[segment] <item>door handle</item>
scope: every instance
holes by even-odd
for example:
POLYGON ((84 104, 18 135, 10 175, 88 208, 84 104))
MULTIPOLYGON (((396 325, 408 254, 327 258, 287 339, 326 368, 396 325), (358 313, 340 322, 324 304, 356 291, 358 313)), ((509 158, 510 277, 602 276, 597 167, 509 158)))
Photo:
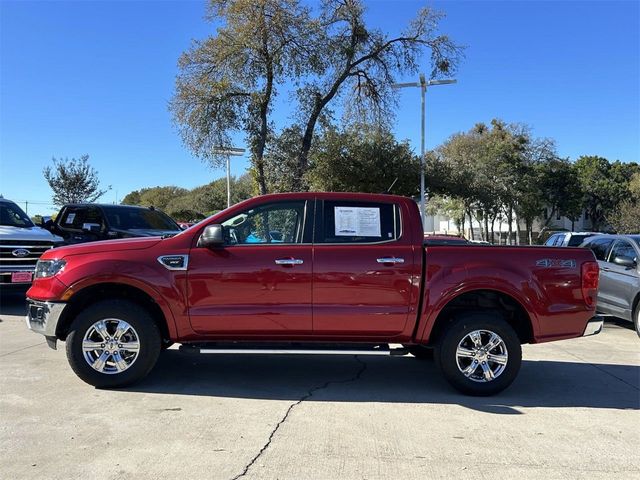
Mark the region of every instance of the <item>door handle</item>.
POLYGON ((300 265, 304 263, 305 262, 301 259, 287 258, 283 259, 277 259, 275 260, 275 264, 280 265, 290 266, 295 265, 300 265))
POLYGON ((393 257, 383 257, 377 259, 377 263, 386 264, 400 264, 404 263, 404 259, 403 258, 393 257))

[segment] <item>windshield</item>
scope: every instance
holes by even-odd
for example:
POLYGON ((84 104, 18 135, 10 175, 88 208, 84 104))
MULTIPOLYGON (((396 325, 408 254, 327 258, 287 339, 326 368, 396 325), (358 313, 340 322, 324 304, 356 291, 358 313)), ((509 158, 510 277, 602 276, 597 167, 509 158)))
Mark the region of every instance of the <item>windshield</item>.
POLYGON ((180 227, 169 217, 161 211, 140 208, 118 207, 102 207, 105 213, 109 224, 112 228, 124 230, 135 230, 137 229, 144 230, 181 231, 180 227))
POLYGON ((27 228, 33 227, 34 225, 30 219, 16 204, 2 201, 4 202, 0 202, 0 225, 7 226, 27 228))

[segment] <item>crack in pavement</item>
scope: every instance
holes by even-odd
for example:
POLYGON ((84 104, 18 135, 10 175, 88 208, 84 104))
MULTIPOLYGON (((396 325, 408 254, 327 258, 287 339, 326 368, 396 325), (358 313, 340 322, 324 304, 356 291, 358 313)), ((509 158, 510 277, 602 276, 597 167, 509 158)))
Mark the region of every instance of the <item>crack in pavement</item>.
POLYGON ((259 451, 244 468, 242 472, 231 479, 232 480, 237 480, 245 476, 258 459, 260 458, 270 445, 276 433, 280 429, 281 425, 285 423, 293 409, 298 405, 313 396, 315 392, 325 389, 332 385, 354 382, 360 379, 367 367, 367 364, 356 355, 354 355, 354 359, 362 365, 357 372, 350 378, 342 380, 331 380, 326 382, 321 385, 309 389, 306 394, 297 401, 289 406, 281 420, 279 421, 271 432, 266 442, 259 451))
POLYGON ((0 357, 4 357, 21 351, 38 346, 46 343, 46 340, 45 342, 41 342, 33 345, 28 346, 9 352, 1 354, 0 353, 0 357))

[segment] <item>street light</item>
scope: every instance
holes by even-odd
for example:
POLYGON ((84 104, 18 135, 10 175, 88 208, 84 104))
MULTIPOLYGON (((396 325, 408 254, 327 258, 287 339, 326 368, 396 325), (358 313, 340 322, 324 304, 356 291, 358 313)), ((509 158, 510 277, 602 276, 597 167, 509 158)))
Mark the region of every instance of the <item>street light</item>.
POLYGON ((392 84, 391 87, 394 89, 413 87, 421 87, 421 145, 420 168, 420 206, 422 217, 423 229, 426 228, 425 190, 425 104, 425 96, 427 87, 430 86, 452 84, 457 83, 457 80, 453 79, 437 80, 432 80, 426 81, 425 74, 420 74, 419 78, 419 82, 401 83, 392 84))
POLYGON ((213 153, 226 156, 226 166, 227 188, 227 208, 231 206, 230 176, 230 156, 243 156, 246 150, 242 148, 228 147, 213 148, 213 153))

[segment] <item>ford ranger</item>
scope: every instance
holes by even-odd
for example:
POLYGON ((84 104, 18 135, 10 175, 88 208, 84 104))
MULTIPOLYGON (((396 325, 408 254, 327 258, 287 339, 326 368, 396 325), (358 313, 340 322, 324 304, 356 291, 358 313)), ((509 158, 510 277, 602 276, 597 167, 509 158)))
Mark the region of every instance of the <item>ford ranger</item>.
POLYGON ((52 349, 58 340, 65 340, 69 365, 82 380, 97 387, 121 387, 142 379, 153 368, 164 346, 180 342, 180 349, 198 353, 316 353, 381 354, 427 356, 431 351, 447 381, 466 394, 489 395, 505 389, 515 378, 521 365, 521 344, 552 341, 599 333, 603 322, 595 313, 599 270, 591 251, 583 249, 538 247, 504 247, 424 241, 419 211, 414 201, 401 196, 339 193, 295 193, 258 196, 227 209, 174 236, 114 240, 62 247, 45 253, 37 264, 34 283, 28 292, 28 327, 45 336, 52 349))

